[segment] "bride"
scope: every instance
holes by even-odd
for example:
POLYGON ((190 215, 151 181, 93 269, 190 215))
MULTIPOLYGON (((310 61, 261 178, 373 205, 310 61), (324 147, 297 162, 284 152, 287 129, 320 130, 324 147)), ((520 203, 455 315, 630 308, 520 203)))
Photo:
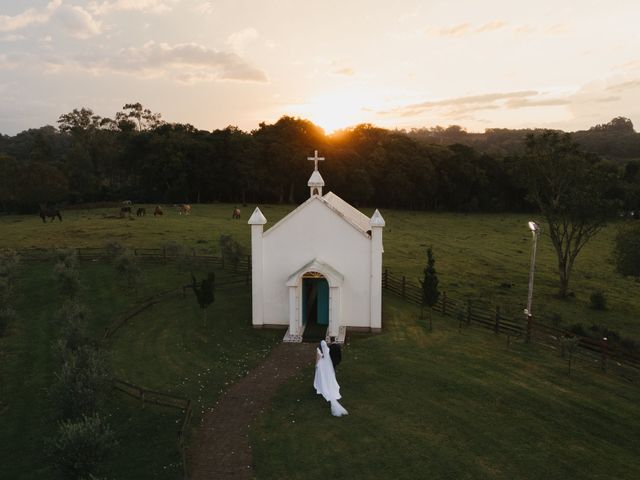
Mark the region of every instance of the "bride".
POLYGON ((317 393, 323 396, 325 400, 330 402, 332 415, 339 417, 348 414, 347 410, 337 401, 341 398, 339 391, 340 387, 337 382, 333 365, 331 360, 328 346, 325 340, 321 340, 320 347, 316 349, 316 367, 314 381, 314 387, 317 393))

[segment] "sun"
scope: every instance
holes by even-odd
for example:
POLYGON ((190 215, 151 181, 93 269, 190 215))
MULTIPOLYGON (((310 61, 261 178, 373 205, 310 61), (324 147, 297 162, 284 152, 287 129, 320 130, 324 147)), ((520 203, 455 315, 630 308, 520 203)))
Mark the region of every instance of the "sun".
POLYGON ((327 134, 343 128, 366 122, 369 115, 364 106, 366 101, 361 95, 344 92, 338 93, 324 94, 314 97, 308 102, 296 105, 290 107, 291 113, 307 119, 324 129, 327 134))

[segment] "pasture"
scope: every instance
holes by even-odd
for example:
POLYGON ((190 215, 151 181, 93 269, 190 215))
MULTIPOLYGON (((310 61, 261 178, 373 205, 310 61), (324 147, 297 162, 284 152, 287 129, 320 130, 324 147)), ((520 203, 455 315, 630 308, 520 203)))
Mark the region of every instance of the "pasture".
MULTIPOLYGON (((417 478, 427 469, 434 478, 604 478, 638 478, 640 467, 635 454, 640 444, 638 386, 578 363, 568 378, 566 362, 549 350, 516 342, 507 348, 504 336, 471 329, 458 332, 455 320, 434 315, 434 331, 429 333, 417 319, 418 310, 385 293, 384 331, 380 336, 351 335, 338 376, 349 417, 337 421, 311 390, 312 370, 287 383, 251 433, 257 478, 311 478, 360 472, 374 478, 417 478)), ((259 363, 281 337, 282 331, 254 331, 250 325, 250 287, 219 288, 206 325, 191 292, 185 300, 176 294, 136 317, 115 334, 108 344, 114 375, 130 382, 194 400, 194 412, 188 442, 203 413, 214 406, 221 391, 259 363)), ((433 245, 441 287, 451 296, 490 300, 517 314, 526 299, 531 238, 524 215, 468 215, 385 211, 385 266, 415 281, 421 276, 427 245, 433 245)), ((46 391, 53 377, 52 344, 57 332, 56 312, 59 307, 49 263, 22 264, 17 303, 19 319, 0 342, 0 478, 57 478, 46 459, 44 441, 52 428, 46 391)), ((0 216, 0 245, 13 248, 100 247, 113 238, 132 248, 159 248, 171 243, 216 254, 219 235, 232 234, 245 246, 249 246, 248 208, 243 209, 241 221, 232 219, 232 205, 196 205, 188 217, 166 209, 162 217, 111 218, 114 209, 62 211, 63 221, 44 224, 38 216, 0 216)), ((534 296, 534 312, 561 314, 563 323, 601 323, 630 336, 638 336, 636 281, 619 277, 609 263, 615 226, 610 226, 588 245, 578 259, 572 283, 576 296, 563 302, 554 298, 556 283, 553 252, 546 236, 541 238, 534 296), (597 287, 604 290, 610 302, 609 310, 598 312, 588 309, 588 293, 597 287)), ((182 472, 175 437, 182 416, 179 411, 148 405, 114 392, 108 403, 110 419, 120 442, 115 457, 105 466, 113 478, 179 478, 182 472)), ((143 280, 137 293, 126 290, 110 264, 86 262, 80 264, 84 301, 92 310, 91 331, 98 338, 113 319, 148 295, 188 283, 190 274, 178 265, 143 265, 143 280)), ((292 209, 289 205, 261 207, 271 226, 292 209)), ((206 269, 198 268, 195 274, 204 277, 206 269)))
MULTIPOLYGON (((399 211, 385 210, 383 214, 387 225, 384 231, 384 266, 399 275, 406 275, 407 279, 417 282, 426 263, 426 247, 433 246, 441 289, 453 298, 468 299, 500 305, 504 313, 519 316, 526 303, 531 245, 531 236, 526 222, 535 216, 520 214, 467 214, 399 211)), ((114 218, 118 208, 63 211, 64 221, 44 224, 37 215, 0 217, 0 246, 15 248, 102 247, 107 240, 114 239, 131 248, 159 248, 171 242, 190 248, 212 252, 217 252, 217 240, 221 234, 232 234, 249 252, 250 230, 246 223, 254 207, 243 207, 241 220, 232 219, 234 205, 226 204, 194 205, 190 216, 180 215, 175 207, 165 207, 163 217, 154 217, 148 213, 146 217, 114 218)), ((588 329, 595 324, 615 331, 625 338, 640 339, 640 323, 636 315, 640 310, 639 281, 619 276, 613 267, 612 248, 617 226, 612 223, 596 236, 583 250, 577 258, 570 284, 573 296, 565 300, 555 298, 558 282, 555 252, 547 235, 543 232, 538 245, 534 291, 533 314, 543 321, 567 326, 579 323, 588 329), (608 310, 600 311, 589 308, 590 294, 601 289, 607 298, 608 310)), ((290 205, 265 205, 260 207, 268 221, 266 229, 294 209, 290 205)), ((154 210, 154 205, 143 205, 149 213, 154 210)), ((364 209, 364 214, 371 215, 372 209, 364 209)))

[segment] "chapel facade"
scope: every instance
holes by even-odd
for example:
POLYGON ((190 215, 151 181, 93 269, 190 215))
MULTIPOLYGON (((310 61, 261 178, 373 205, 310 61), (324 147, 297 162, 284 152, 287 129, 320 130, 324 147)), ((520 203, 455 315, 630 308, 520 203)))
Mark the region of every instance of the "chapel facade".
POLYGON ((323 160, 316 151, 314 157, 309 158, 315 165, 308 182, 311 197, 265 232, 264 227, 268 220, 257 207, 248 222, 251 227, 252 273, 252 322, 255 327, 287 327, 284 341, 301 342, 306 330, 312 327, 326 329, 326 336, 336 337, 337 341, 343 341, 347 328, 377 332, 381 330, 382 282, 382 231, 386 223, 377 209, 371 219, 330 191, 323 196, 324 181, 318 169, 318 162, 323 160))

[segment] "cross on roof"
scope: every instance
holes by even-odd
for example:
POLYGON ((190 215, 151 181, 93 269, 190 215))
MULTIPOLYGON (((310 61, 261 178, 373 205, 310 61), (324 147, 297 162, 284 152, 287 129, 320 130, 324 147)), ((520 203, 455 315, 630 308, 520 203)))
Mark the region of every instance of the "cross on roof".
POLYGON ((314 161, 314 170, 317 171, 318 169, 318 161, 322 161, 326 160, 322 157, 318 157, 318 152, 319 151, 315 150, 314 155, 314 157, 308 157, 307 160, 312 161, 314 161))

